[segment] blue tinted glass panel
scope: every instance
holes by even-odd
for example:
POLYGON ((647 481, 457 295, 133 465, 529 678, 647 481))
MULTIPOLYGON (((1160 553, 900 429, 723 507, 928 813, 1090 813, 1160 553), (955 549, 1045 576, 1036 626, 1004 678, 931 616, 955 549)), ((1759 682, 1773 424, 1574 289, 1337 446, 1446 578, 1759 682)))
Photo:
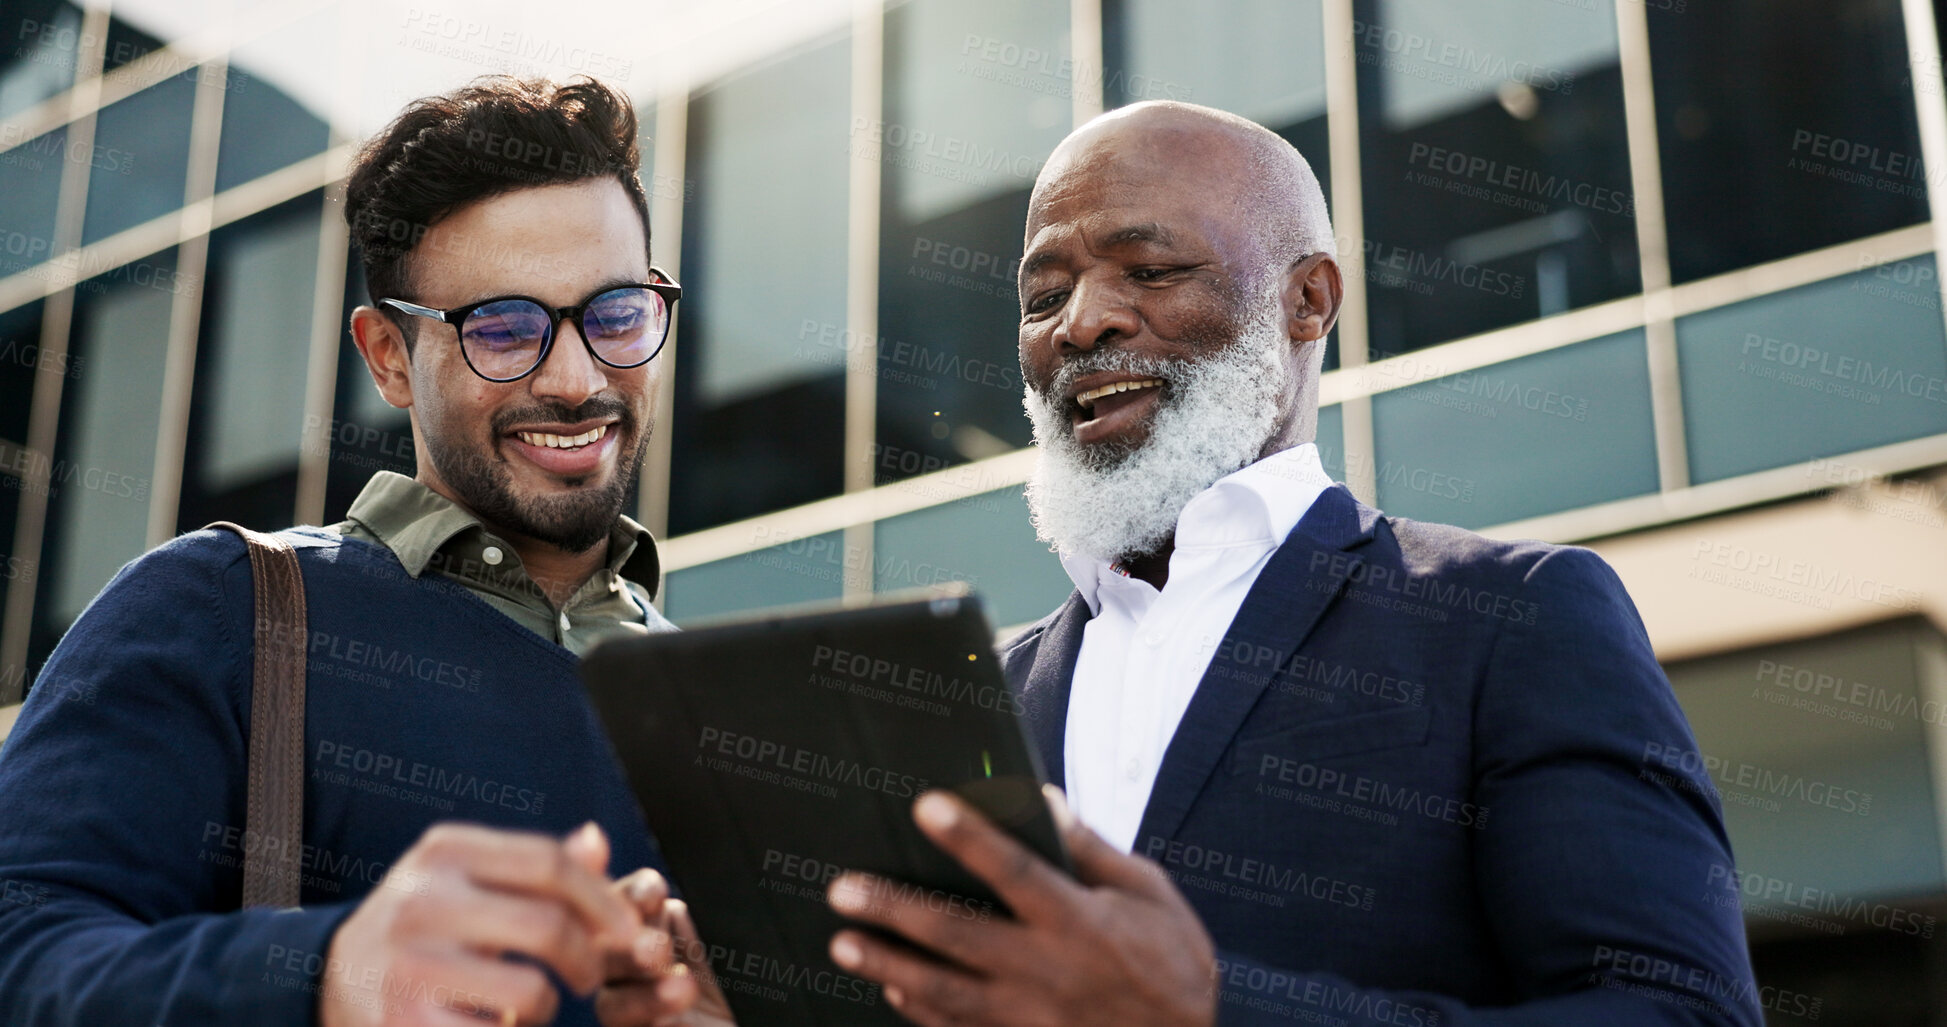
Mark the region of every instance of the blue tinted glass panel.
POLYGON ((1679 319, 1676 323, 1691 477, 1698 483, 1947 431, 1947 359, 1934 258, 1930 255, 1885 265, 1679 319))
POLYGON ((981 597, 996 629, 1038 620, 1061 603, 1074 586, 1047 543, 1037 540, 1020 486, 965 495, 982 484, 972 467, 934 477, 900 484, 894 488, 925 488, 944 497, 958 493, 966 497, 880 522, 875 534, 874 575, 876 591, 936 586, 949 581, 967 582, 981 597))
MULTIPOLYGON (((682 245, 684 293, 676 324, 669 529, 682 533, 818 499, 843 490, 842 449, 846 357, 860 344, 845 322, 848 156, 840 142, 847 131, 850 89, 850 42, 828 39, 726 78, 695 95, 689 108, 686 176, 695 183, 694 201, 686 203, 682 245)), ((689 185, 657 180, 653 187, 662 195, 689 185)))
POLYGON ((1642 5, 1648 24, 1672 278, 1680 283, 1927 220, 1927 172, 1921 159, 1913 90, 1938 97, 1941 87, 1940 66, 1917 64, 1909 57, 1900 0, 1713 0, 1653 0, 1642 5))
POLYGON ((728 559, 669 572, 666 576, 664 613, 677 622, 719 614, 813 601, 836 599, 842 594, 847 562, 842 532, 832 532, 795 540, 728 559))
POLYGON ((318 268, 322 197, 316 192, 216 230, 211 239, 182 490, 178 510, 178 531, 189 531, 221 518, 268 531, 289 523, 294 509, 307 384, 313 301, 318 268))
MULTIPOLYGON (((1845 934, 1871 931, 1861 909, 1820 905, 1794 907, 1791 899, 1812 894, 1859 897, 1890 897, 1939 892, 1943 884, 1940 842, 1925 736, 1936 716, 1920 681, 1922 648, 1940 649, 1938 633, 1910 619, 1817 639, 1789 641, 1669 666, 1668 673, 1698 742, 1692 762, 1707 758, 1741 873, 1755 876, 1741 896, 1748 921, 1777 921, 1796 913, 1839 925, 1845 934)), ((1658 753, 1644 770, 1659 772, 1670 755, 1658 753)))
POLYGON ((224 99, 215 189, 220 192, 323 151, 327 143, 328 128, 323 111, 313 111, 274 85, 265 72, 275 75, 280 64, 317 61, 332 56, 330 42, 336 39, 339 10, 331 7, 244 44, 231 54, 224 99))
MULTIPOLYGON (((43 264, 52 255, 54 223, 63 165, 70 158, 65 127, 20 143, 0 153, 0 236, 0 278, 43 264)), ((6 126, 0 126, 0 145, 11 145, 6 126)))
POLYGON ((1377 493, 1381 506, 1390 514, 1469 527, 1480 527, 1655 492, 1658 482, 1644 338, 1638 329, 1380 394, 1374 400, 1377 493))
POLYGON ((29 658, 36 664, 120 566, 144 552, 171 308, 185 284, 176 274, 174 249, 132 261, 77 285, 75 317, 70 346, 75 373, 65 382, 55 448, 49 465, 48 524, 29 658))
MULTIPOLYGON (((74 79, 81 36, 81 11, 73 4, 48 0, 16 0, 7 4, 7 16, 0 19, 0 118, 6 118, 32 107, 67 89, 74 79)), ((0 145, 9 145, 14 141, 0 138, 0 145)))
POLYGON ((981 4, 950 0, 915 0, 886 11, 883 120, 853 123, 847 143, 852 159, 879 163, 881 178, 876 441, 882 450, 919 455, 875 468, 878 483, 995 455, 1031 442, 1031 429, 1022 411, 1018 353, 1019 309, 1015 282, 1029 192, 1042 163, 1072 125, 1072 90, 1099 89, 1099 68, 1079 73, 1068 58, 1069 10, 1067 4, 981 4))
POLYGON ((1335 481, 1345 481, 1345 463, 1342 406, 1335 404, 1320 409, 1316 441, 1322 464, 1328 475, 1335 481))
POLYGON ((1348 275, 1364 273, 1369 300, 1369 350, 1377 358, 1634 293, 1640 289, 1634 197, 1625 129, 1615 0, 1473 4, 1436 0, 1353 0, 1353 37, 1327 43, 1348 50, 1357 68, 1365 240, 1341 242, 1340 259, 1348 275))
POLYGON ((93 150, 87 155, 70 154, 76 160, 85 156, 92 165, 83 234, 84 245, 180 208, 184 198, 189 140, 189 125, 196 86, 193 73, 173 77, 103 109, 98 116, 93 150))
MULTIPOLYGON (((41 346, 43 301, 36 300, 0 314, 0 439, 22 444, 26 441, 35 378, 41 367, 45 365, 50 373, 78 372, 80 368, 71 355, 56 356, 42 352, 41 346)), ((0 545, 4 545, 10 536, 0 535, 0 545)), ((4 473, 4 464, 0 464, 0 473, 4 473)))

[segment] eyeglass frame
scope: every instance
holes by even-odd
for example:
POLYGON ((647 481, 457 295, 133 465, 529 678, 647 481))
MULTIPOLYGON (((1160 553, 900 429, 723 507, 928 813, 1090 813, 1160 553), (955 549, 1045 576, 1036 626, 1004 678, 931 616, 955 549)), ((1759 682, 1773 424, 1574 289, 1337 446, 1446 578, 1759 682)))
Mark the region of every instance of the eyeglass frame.
POLYGON ((576 321, 578 335, 592 357, 605 367, 628 369, 643 366, 660 354, 673 328, 675 307, 682 294, 682 287, 662 268, 651 265, 649 276, 662 279, 658 282, 627 282, 604 285, 573 306, 554 307, 534 297, 518 294, 500 295, 446 310, 426 306, 395 298, 384 298, 377 301, 378 306, 391 308, 407 314, 444 322, 453 326, 463 360, 471 371, 483 380, 500 384, 512 383, 526 378, 542 367, 551 352, 562 322, 571 317, 576 321), (512 378, 493 378, 481 372, 473 363, 464 343, 462 328, 464 320, 480 307, 510 300, 532 302, 549 316, 547 332, 533 366, 512 378), (661 338, 648 356, 635 363, 617 364, 603 357, 592 345, 580 321, 586 307, 599 296, 621 288, 645 288, 662 297, 668 310, 661 338))

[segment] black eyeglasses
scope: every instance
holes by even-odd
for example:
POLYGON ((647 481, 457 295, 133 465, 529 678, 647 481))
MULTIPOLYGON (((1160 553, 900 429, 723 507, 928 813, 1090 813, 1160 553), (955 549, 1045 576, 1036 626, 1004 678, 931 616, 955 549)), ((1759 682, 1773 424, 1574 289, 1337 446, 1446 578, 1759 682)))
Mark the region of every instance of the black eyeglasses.
POLYGON ((411 315, 443 321, 456 327, 464 358, 473 372, 491 382, 513 382, 540 368, 550 351, 558 323, 573 317, 591 354, 602 363, 622 370, 645 364, 659 353, 671 328, 673 308, 683 290, 663 270, 651 267, 651 283, 606 287, 573 306, 552 308, 534 298, 522 296, 494 297, 447 311, 388 297, 378 303, 411 315))

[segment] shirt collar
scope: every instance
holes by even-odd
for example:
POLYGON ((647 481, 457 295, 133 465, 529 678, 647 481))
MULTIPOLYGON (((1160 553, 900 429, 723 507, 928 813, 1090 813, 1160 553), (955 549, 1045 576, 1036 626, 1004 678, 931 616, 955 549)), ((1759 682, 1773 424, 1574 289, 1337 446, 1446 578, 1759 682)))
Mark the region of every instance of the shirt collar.
MULTIPOLYGON (((478 531, 481 544, 491 543, 513 553, 511 545, 484 525, 475 515, 419 481, 391 471, 380 471, 367 483, 348 511, 347 519, 359 522, 393 552, 409 575, 418 579, 436 556, 470 532, 478 531)), ((632 519, 621 515, 609 538, 607 570, 643 587, 653 600, 660 577, 659 555, 651 532, 632 519)))
MULTIPOLYGON (((1178 517, 1174 548, 1187 548, 1253 545, 1275 551, 1332 481, 1323 468, 1315 443, 1306 443, 1274 453, 1220 479, 1187 502, 1178 517)), ((1126 579, 1129 575, 1116 564, 1093 557, 1061 552, 1060 561, 1094 616, 1100 613, 1100 592, 1111 578, 1126 579)))

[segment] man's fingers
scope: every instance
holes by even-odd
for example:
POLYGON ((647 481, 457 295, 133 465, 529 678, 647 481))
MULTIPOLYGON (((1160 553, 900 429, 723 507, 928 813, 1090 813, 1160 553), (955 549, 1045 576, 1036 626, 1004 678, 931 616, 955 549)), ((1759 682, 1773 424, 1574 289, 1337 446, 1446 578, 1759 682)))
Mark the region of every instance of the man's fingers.
POLYGON ((680 964, 674 951, 674 943, 667 931, 653 926, 644 926, 627 946, 610 947, 605 950, 603 977, 606 984, 657 978, 669 973, 680 964))
POLYGON ((455 1017, 434 1019, 478 1022, 482 1018, 492 1022, 537 1025, 551 1023, 558 1011, 559 997, 553 985, 539 968, 476 954, 462 954, 427 963, 413 975, 424 979, 398 982, 409 993, 455 1017))
POLYGON ((632 938, 641 921, 631 905, 612 892, 602 874, 591 871, 570 853, 566 844, 544 835, 499 831, 471 827, 443 825, 427 833, 428 859, 461 866, 476 885, 554 898, 568 905, 595 931, 603 933, 617 944, 632 938))
POLYGON ((606 1027, 629 1027, 677 1022, 676 1018, 694 1006, 699 995, 695 983, 686 975, 658 980, 637 980, 606 986, 597 996, 595 1005, 598 1021, 606 1027))
POLYGON ((944 851, 989 885, 1021 920, 1032 923, 1058 923, 1071 919, 1083 893, 1079 885, 986 819, 959 798, 943 791, 931 791, 921 796, 914 806, 914 817, 923 832, 944 851))
POLYGON ((564 849, 572 859, 595 876, 606 879, 610 854, 610 842, 597 823, 590 820, 563 840, 564 849))
POLYGON ((662 904, 669 898, 670 890, 667 880, 656 870, 649 868, 641 868, 617 880, 612 887, 627 901, 634 905, 645 922, 662 914, 662 904))
POLYGON ((536 959, 553 969, 576 993, 588 994, 603 982, 604 952, 586 923, 560 903, 544 898, 465 886, 442 901, 428 906, 421 915, 438 918, 442 932, 470 949, 497 956, 513 952, 536 959))
POLYGON ((977 977, 873 939, 860 932, 847 930, 835 934, 828 953, 842 969, 881 984, 885 999, 905 1017, 924 1026, 960 1022, 986 1022, 994 1017, 987 985, 977 977))

